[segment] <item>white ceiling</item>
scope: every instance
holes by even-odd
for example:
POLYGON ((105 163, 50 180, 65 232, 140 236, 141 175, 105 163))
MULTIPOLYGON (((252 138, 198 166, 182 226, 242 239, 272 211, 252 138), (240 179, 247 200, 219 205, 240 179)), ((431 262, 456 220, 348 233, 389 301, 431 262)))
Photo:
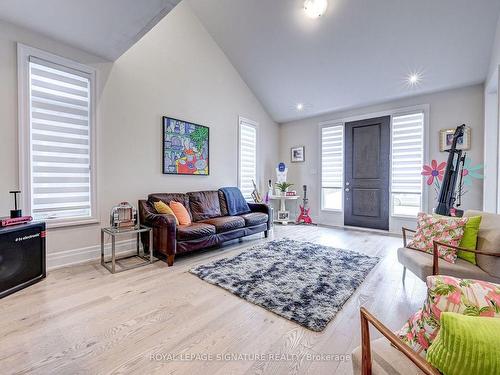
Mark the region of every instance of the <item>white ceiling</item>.
POLYGON ((500 0, 329 0, 329 7, 325 16, 315 20, 307 18, 302 9, 303 0, 189 0, 190 5, 206 28, 226 54, 246 82, 276 121, 283 122, 326 112, 350 108, 403 97, 482 82, 486 78, 495 30, 500 8, 500 0), (418 88, 407 88, 403 78, 413 70, 422 71, 423 79, 418 88), (305 111, 299 112, 294 108, 298 102, 305 103, 305 111))
POLYGON ((109 60, 114 61, 137 41, 182 0, 0 0, 0 19, 26 28, 109 60))

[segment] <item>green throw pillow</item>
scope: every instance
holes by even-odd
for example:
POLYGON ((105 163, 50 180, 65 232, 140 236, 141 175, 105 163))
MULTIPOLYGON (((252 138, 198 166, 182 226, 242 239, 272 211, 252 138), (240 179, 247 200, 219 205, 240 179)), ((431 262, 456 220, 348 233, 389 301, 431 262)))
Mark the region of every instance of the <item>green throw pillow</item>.
POLYGON ((500 318, 470 316, 448 312, 442 312, 440 319, 441 329, 427 352, 426 360, 445 375, 473 375, 500 374, 500 318))
MULTIPOLYGON (((474 216, 470 217, 465 227, 464 233, 461 241, 459 246, 468 249, 476 249, 477 241, 477 237, 482 218, 482 216, 474 216)), ((474 253, 462 251, 458 251, 457 257, 476 265, 476 257, 474 253)), ((435 216, 443 216, 439 215, 435 214, 435 216)))
MULTIPOLYGON (((470 217, 465 227, 464 233, 461 241, 459 246, 468 249, 476 249, 477 242, 477 238, 482 218, 481 216, 474 216, 470 217)), ((458 257, 467 261, 475 265, 476 263, 476 256, 474 253, 462 251, 459 251, 457 255, 458 257)))

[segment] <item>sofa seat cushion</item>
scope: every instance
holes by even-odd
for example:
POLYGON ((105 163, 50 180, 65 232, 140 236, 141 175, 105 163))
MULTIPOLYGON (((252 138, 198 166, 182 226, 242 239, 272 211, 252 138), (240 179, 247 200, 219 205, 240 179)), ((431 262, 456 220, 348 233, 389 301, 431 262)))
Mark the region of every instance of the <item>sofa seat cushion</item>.
MULTIPOLYGON (((432 275, 433 271, 433 255, 421 251, 405 248, 398 248, 398 261, 416 275, 416 276, 425 281, 427 277, 432 275)), ((460 258, 453 264, 440 259, 439 262, 439 274, 452 276, 454 277, 466 279, 474 279, 499 283, 500 279, 491 276, 487 273, 477 266, 460 258)))
MULTIPOLYGON (((382 337, 371 342, 372 368, 372 375, 391 375, 400 374, 409 375, 424 374, 418 367, 401 352, 390 344, 390 343, 387 339, 382 337)), ((353 374, 361 374, 362 356, 361 346, 352 351, 352 358, 353 374)))
POLYGON ((245 221, 242 217, 238 216, 225 216, 221 217, 213 218, 201 221, 201 223, 205 223, 214 226, 217 233, 221 233, 245 227, 245 221))
POLYGON ((212 225, 204 223, 192 223, 189 225, 181 225, 177 226, 177 240, 184 241, 197 239, 205 237, 216 234, 216 228, 212 225))
POLYGON ((240 215, 245 221, 245 225, 248 226, 253 226, 261 224, 267 223, 268 219, 268 215, 260 212, 252 212, 246 214, 240 215))

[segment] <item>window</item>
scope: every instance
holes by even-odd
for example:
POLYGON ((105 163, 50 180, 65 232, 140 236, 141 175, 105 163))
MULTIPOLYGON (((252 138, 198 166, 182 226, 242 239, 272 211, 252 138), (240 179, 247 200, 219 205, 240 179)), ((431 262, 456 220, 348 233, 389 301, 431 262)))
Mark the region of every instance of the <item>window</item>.
POLYGON ((257 185, 257 124, 249 120, 240 117, 239 124, 239 186, 245 199, 249 200, 253 199, 251 195, 254 189, 253 184, 253 180, 257 185))
POLYGON ((424 112, 411 113, 413 114, 397 115, 393 116, 392 121, 392 180, 391 184, 392 204, 392 214, 395 216, 416 216, 422 208, 422 181, 421 170, 423 162, 424 146, 424 112))
POLYGON ((24 205, 35 219, 51 222, 80 222, 97 217, 95 210, 95 180, 93 170, 93 99, 94 73, 91 69, 47 53, 20 45, 18 54, 21 71, 20 80, 21 129, 22 141, 21 167, 22 171, 21 184, 25 194, 24 205))
POLYGON ((343 195, 342 191, 343 175, 343 125, 339 124, 331 126, 325 126, 321 128, 321 206, 323 210, 341 210, 343 205, 343 195))

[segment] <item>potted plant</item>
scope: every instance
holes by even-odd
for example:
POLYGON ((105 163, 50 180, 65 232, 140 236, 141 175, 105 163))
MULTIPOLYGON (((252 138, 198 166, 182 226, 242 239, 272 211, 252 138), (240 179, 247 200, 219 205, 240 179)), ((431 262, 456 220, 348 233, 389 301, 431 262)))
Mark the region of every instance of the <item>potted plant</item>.
POLYGON ((282 183, 276 183, 276 186, 277 188, 280 192, 282 196, 287 192, 289 187, 293 186, 293 184, 285 182, 280 182, 282 183))

